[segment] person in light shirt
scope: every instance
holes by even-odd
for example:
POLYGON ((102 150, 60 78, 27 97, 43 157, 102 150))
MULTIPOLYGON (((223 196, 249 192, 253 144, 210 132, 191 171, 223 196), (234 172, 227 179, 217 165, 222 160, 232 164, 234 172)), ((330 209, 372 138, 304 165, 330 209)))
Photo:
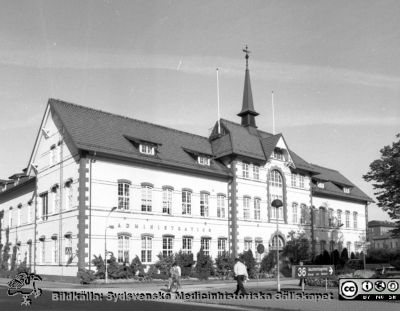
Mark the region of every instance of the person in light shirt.
POLYGON ((235 296, 239 294, 239 291, 246 296, 247 292, 244 287, 243 282, 248 279, 247 267, 241 262, 239 258, 236 258, 235 261, 234 270, 235 278, 237 281, 237 287, 235 292, 235 296))

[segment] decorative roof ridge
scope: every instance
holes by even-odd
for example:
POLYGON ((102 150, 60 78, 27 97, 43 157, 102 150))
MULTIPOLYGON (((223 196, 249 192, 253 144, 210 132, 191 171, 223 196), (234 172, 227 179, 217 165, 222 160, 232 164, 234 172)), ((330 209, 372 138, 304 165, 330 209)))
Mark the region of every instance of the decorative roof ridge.
POLYGON ((134 121, 149 125, 158 127, 162 129, 165 129, 180 133, 189 135, 201 138, 208 140, 208 138, 207 137, 196 134, 191 133, 179 130, 169 127, 149 122, 125 116, 122 115, 109 112, 103 110, 85 106, 69 102, 67 102, 63 100, 52 98, 50 98, 49 101, 50 104, 57 103, 61 104, 65 104, 85 109, 93 111, 98 112, 116 117, 117 117, 131 121, 134 121))
MULTIPOLYGON (((230 123, 237 126, 242 127, 242 125, 241 124, 234 121, 229 120, 224 118, 220 118, 220 121, 224 121, 228 123, 230 123)), ((275 135, 273 134, 262 130, 257 129, 258 132, 266 134, 273 136, 275 135)), ((276 135, 277 135, 279 134, 274 134, 276 135)))

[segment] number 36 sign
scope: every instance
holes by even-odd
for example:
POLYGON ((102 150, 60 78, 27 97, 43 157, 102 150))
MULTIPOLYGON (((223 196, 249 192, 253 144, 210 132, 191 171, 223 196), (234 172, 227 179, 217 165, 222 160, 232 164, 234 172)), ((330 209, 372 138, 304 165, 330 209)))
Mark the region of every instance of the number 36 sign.
POLYGON ((326 278, 331 276, 335 273, 334 272, 333 266, 327 265, 309 265, 305 266, 295 266, 295 277, 298 278, 317 277, 321 277, 326 278))

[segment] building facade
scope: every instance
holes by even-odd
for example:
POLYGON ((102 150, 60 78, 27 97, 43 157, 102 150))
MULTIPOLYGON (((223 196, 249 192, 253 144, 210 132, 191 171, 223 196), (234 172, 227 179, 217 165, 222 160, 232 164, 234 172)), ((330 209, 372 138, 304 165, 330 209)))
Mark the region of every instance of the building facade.
POLYGON ((223 119, 217 120, 210 137, 204 137, 149 123, 53 99, 49 100, 26 170, 0 182, 1 245, 17 246, 17 261, 25 261, 39 274, 75 276, 79 267, 93 269, 91 261, 95 255, 104 257, 105 249, 112 252, 119 262, 131 261, 137 255, 145 265, 156 263, 159 254, 168 255, 180 251, 196 254, 200 248, 214 258, 225 251, 236 254, 251 249, 259 261, 265 255, 254 252, 259 244, 264 244, 265 253, 285 245, 289 231, 304 231, 313 243, 313 254, 346 247, 351 251, 358 251, 366 234, 367 206, 371 199, 352 183, 337 171, 308 163, 288 147, 282 134, 270 134, 257 128, 250 81, 250 75, 246 59, 245 79, 240 124, 223 119), (272 208, 271 203, 275 198, 284 202, 281 208, 272 208))
POLYGON ((396 228, 396 224, 391 222, 385 221, 380 221, 374 220, 368 222, 368 229, 367 234, 368 240, 371 249, 387 248, 388 249, 400 249, 400 238, 392 237, 391 233, 390 231, 396 228))

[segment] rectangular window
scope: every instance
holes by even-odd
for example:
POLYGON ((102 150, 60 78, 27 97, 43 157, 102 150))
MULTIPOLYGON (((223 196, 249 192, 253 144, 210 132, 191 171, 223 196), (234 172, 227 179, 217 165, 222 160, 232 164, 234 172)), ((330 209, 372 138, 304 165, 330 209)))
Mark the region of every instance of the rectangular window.
POLYGON ((293 187, 297 187, 297 176, 296 174, 292 174, 291 177, 291 186, 293 187))
POLYGON ((350 255, 351 252, 351 242, 347 242, 346 245, 347 250, 350 255))
POLYGON ((330 227, 334 226, 333 210, 331 209, 329 209, 328 212, 328 226, 330 227))
POLYGON ((72 237, 70 236, 66 237, 65 238, 65 261, 68 262, 72 256, 72 237))
POLYGON ((41 195, 42 205, 42 220, 47 220, 48 218, 48 193, 44 193, 46 194, 41 195))
POLYGON ((190 237, 183 237, 182 242, 182 252, 186 254, 191 254, 192 252, 192 245, 193 239, 190 237))
POLYGON ((347 210, 345 214, 346 228, 349 228, 350 226, 350 212, 348 211, 347 210))
POLYGON ((225 251, 226 253, 226 243, 227 239, 223 238, 218 238, 218 256, 222 256, 225 251))
POLYGON ((173 237, 163 237, 163 257, 171 256, 173 253, 173 237))
POLYGON ((155 155, 155 147, 151 145, 147 144, 140 144, 139 151, 144 154, 151 155, 155 155))
POLYGON ((342 223, 342 212, 343 211, 339 210, 337 212, 337 221, 339 227, 342 223))
POLYGON ((201 246, 203 249, 204 254, 207 256, 211 255, 210 254, 210 240, 212 239, 208 238, 201 238, 201 246))
POLYGON ((170 188, 163 188, 163 213, 167 214, 171 214, 172 204, 172 198, 173 190, 170 188))
POLYGON ((30 200, 27 205, 27 223, 30 223, 31 222, 32 210, 32 203, 30 200))
POLYGON ((45 242, 44 240, 40 242, 41 246, 41 263, 45 263, 45 256, 46 252, 45 247, 45 242))
MULTIPOLYGON (((283 219, 283 206, 276 208, 271 206, 271 218, 274 219, 283 219)), ((270 202, 273 202, 273 200, 278 199, 282 201, 283 203, 283 196, 279 195, 271 195, 270 198, 270 202)))
POLYGON ((260 220, 260 201, 262 201, 258 198, 255 198, 254 201, 254 219, 256 220, 260 220))
POLYGON ((204 156, 198 156, 198 163, 201 165, 210 166, 210 159, 208 157, 204 156))
POLYGON ((292 207, 293 223, 296 224, 297 224, 298 220, 298 207, 297 203, 293 203, 292 206, 292 207))
POLYGON ((141 259, 142 263, 148 263, 152 262, 152 237, 150 236, 143 236, 142 238, 142 242, 141 259))
POLYGON ((126 262, 124 263, 129 263, 129 236, 123 235, 119 235, 118 238, 118 262, 121 263, 126 262))
POLYGON ((147 185, 143 186, 142 185, 142 189, 141 210, 147 212, 151 212, 152 210, 152 192, 153 188, 151 186, 147 185))
POLYGON ((203 192, 201 193, 200 194, 200 215, 206 217, 210 216, 209 215, 209 194, 203 192))
POLYGON ((8 226, 11 228, 13 224, 12 221, 13 221, 12 218, 12 210, 11 208, 8 212, 8 217, 9 215, 8 220, 8 226))
POLYGON ((70 182, 66 184, 65 189, 65 206, 66 210, 72 209, 73 207, 73 186, 72 182, 70 182))
POLYGON ((53 242, 52 245, 53 243, 52 256, 53 254, 52 259, 52 263, 54 264, 58 262, 58 239, 53 239, 53 242))
POLYGON ((346 187, 343 188, 344 193, 345 193, 349 194, 350 192, 350 188, 346 187))
POLYGON ((59 200, 60 202, 59 193, 60 195, 59 191, 58 186, 56 186, 52 188, 52 207, 52 213, 54 214, 59 212, 59 200))
POLYGON ((49 152, 50 157, 49 162, 50 166, 55 165, 57 162, 57 152, 56 148, 57 149, 56 145, 52 145, 50 148, 50 154, 49 152))
POLYGON ((300 206, 301 212, 301 216, 300 223, 302 224, 306 224, 307 222, 307 208, 305 204, 301 204, 301 208, 300 206))
POLYGON ((247 251, 252 249, 252 241, 250 240, 244 240, 244 251, 247 251))
POLYGON ((244 197, 243 200, 243 218, 245 219, 249 219, 250 217, 250 198, 248 197, 244 197))
POLYGON ((259 180, 259 173, 260 167, 256 165, 253 165, 253 177, 255 180, 259 180))
POLYGON ((223 195, 217 195, 217 217, 221 218, 225 218, 225 196, 223 195))
POLYGON ((319 222, 321 227, 325 227, 326 225, 325 218, 326 220, 326 212, 325 208, 320 208, 319 211, 319 215, 320 217, 319 222))
POLYGON ((186 190, 182 191, 182 214, 185 215, 191 215, 191 199, 192 193, 189 191, 186 190))
POLYGON ((245 178, 249 178, 249 165, 248 163, 244 163, 243 161, 242 166, 242 177, 245 178))
POLYGON ((17 211, 17 226, 20 226, 21 224, 21 210, 22 206, 18 206, 17 211))
POLYGON ((284 160, 283 151, 281 149, 275 148, 272 155, 273 158, 278 160, 282 160, 282 161, 284 160))
POLYGON ((304 184, 305 176, 303 175, 299 175, 299 187, 303 189, 305 188, 305 182, 304 184))
POLYGON ((353 225, 356 230, 358 226, 358 222, 357 218, 358 216, 357 212, 353 212, 353 225))
POLYGON ((130 185, 127 183, 122 182, 118 182, 118 209, 128 210, 129 208, 129 191, 130 185))
POLYGON ((320 253, 322 254, 326 248, 326 242, 323 240, 321 240, 320 243, 320 253))

